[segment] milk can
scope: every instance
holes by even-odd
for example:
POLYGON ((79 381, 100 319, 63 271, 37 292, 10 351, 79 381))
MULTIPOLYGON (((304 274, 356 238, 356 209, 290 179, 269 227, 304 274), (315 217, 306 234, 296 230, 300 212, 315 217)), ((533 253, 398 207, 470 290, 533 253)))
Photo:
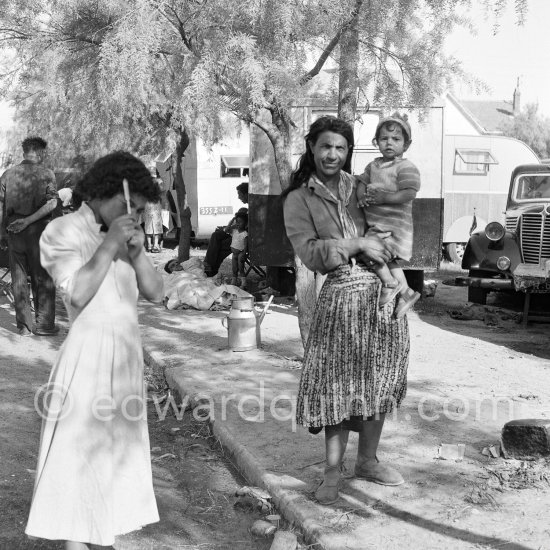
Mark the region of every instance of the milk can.
POLYGON ((222 319, 222 324, 228 331, 228 337, 229 349, 236 351, 245 351, 255 349, 259 347, 261 342, 260 325, 261 321, 260 316, 254 311, 254 297, 246 297, 234 298, 231 303, 231 308, 227 317, 222 319))

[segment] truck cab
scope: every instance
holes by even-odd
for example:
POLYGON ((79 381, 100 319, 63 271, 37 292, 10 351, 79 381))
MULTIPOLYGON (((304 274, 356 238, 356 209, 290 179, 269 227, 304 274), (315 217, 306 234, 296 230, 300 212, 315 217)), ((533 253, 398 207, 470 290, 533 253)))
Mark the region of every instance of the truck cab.
POLYGON ((457 277, 457 284, 468 285, 468 299, 473 302, 482 304, 486 303, 487 294, 492 290, 503 290, 533 292, 550 292, 550 166, 543 164, 528 164, 515 167, 511 176, 505 214, 504 224, 497 221, 490 222, 484 228, 471 235, 464 253, 462 268, 469 270, 469 277, 457 277))

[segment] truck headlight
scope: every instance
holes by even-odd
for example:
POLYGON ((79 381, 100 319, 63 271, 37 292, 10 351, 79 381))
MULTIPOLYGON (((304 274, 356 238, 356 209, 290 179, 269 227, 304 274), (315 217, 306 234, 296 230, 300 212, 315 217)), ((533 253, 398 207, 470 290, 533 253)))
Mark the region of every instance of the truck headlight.
POLYGON ((504 271, 508 270, 511 264, 511 261, 508 257, 504 256, 500 256, 497 261, 497 266, 499 270, 504 271))
POLYGON ((485 234, 488 239, 492 241, 498 241, 503 238, 505 234, 505 230, 502 224, 498 222, 491 222, 485 226, 485 234))

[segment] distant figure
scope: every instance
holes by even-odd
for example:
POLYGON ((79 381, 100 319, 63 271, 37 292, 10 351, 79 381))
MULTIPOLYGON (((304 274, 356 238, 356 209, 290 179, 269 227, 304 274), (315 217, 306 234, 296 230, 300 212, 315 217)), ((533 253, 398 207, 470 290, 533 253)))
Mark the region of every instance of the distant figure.
POLYGON ((248 252, 248 215, 238 213, 235 217, 235 222, 231 234, 231 244, 230 248, 232 253, 232 274, 233 276, 231 284, 236 285, 240 284, 241 288, 246 288, 245 264, 246 256, 248 252))
POLYGON ((41 265, 39 253, 39 239, 58 203, 58 197, 54 172, 42 165, 46 154, 47 142, 39 137, 29 137, 22 142, 24 160, 20 164, 5 171, 0 178, 0 245, 2 249, 9 248, 9 257, 14 297, 17 329, 20 335, 28 337, 32 333, 41 336, 55 335, 59 330, 55 325, 55 287, 51 278, 41 265), (28 284, 29 275, 31 283, 35 313, 34 319, 31 311, 28 284))
POLYGON ((399 299, 394 312, 396 318, 402 318, 420 297, 420 293, 414 291, 409 287, 402 268, 402 262, 410 260, 412 254, 413 236, 412 203, 420 187, 420 174, 415 165, 403 156, 411 144, 411 128, 405 115, 395 113, 391 116, 384 118, 378 123, 372 143, 378 147, 382 155, 368 164, 357 187, 357 199, 365 214, 369 233, 373 234, 391 232, 388 242, 396 249, 396 256, 390 262, 379 264, 373 269, 382 282, 379 306, 383 307, 399 295, 399 299))
MULTIPOLYGON (((158 253, 162 250, 163 234, 162 211, 162 207, 161 202, 148 202, 143 213, 144 229, 146 240, 146 251, 154 253, 158 253)), ((159 193, 162 194, 164 190, 163 185, 163 181, 156 169, 154 180, 159 189, 159 193)))
MULTIPOLYGON (((205 258, 204 268, 207 276, 212 277, 216 275, 224 259, 231 254, 231 233, 235 226, 235 216, 226 227, 220 226, 211 235, 205 258)), ((246 204, 248 203, 248 182, 243 182, 236 187, 239 200, 246 204)), ((238 210, 237 214, 244 214, 248 215, 248 208, 242 208, 238 210)))

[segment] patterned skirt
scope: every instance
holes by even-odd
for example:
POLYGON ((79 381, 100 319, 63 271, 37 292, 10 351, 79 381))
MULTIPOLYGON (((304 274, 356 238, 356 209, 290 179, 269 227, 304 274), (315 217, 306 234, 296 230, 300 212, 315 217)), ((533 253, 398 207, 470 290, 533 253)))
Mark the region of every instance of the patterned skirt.
POLYGON ((406 393, 406 380, 410 345, 407 319, 393 320, 394 301, 379 309, 378 304, 380 282, 377 276, 360 265, 344 265, 329 273, 319 296, 306 346, 297 402, 297 423, 311 428, 336 425, 352 416, 368 417, 380 413, 389 413, 400 404, 406 393))

